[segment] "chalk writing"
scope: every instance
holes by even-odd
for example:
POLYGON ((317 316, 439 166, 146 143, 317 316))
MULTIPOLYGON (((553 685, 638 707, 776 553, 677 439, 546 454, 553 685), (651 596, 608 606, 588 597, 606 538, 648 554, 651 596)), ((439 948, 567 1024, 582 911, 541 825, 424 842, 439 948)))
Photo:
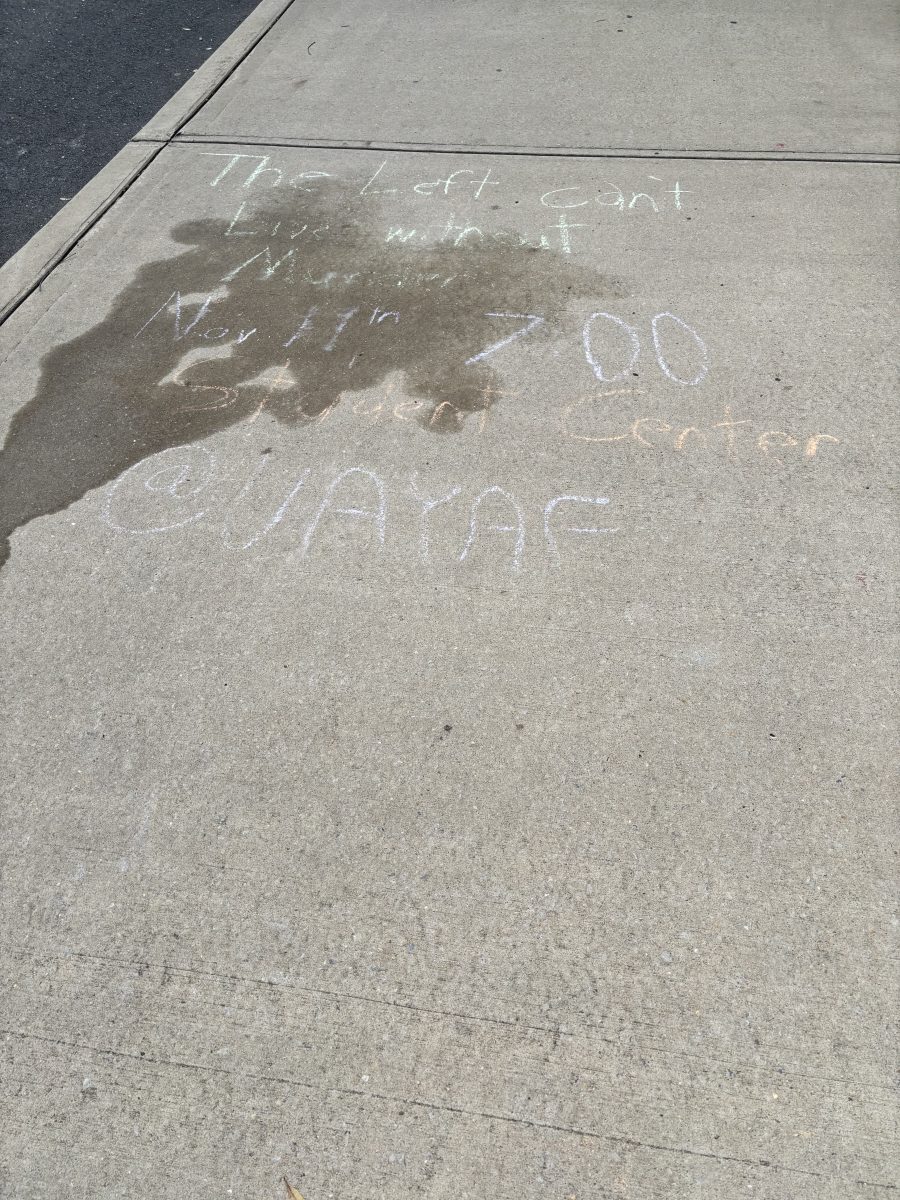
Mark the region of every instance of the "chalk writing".
MULTIPOLYGON (((626 192, 617 186, 605 184, 607 191, 600 191, 598 195, 586 194, 586 187, 568 186, 552 189, 541 195, 540 203, 546 207, 557 209, 579 208, 594 204, 615 209, 620 212, 631 212, 644 206, 648 207, 655 212, 659 212, 664 205, 663 200, 645 192, 626 192)), ((673 188, 664 190, 663 195, 673 195, 673 206, 679 212, 683 207, 682 199, 690 191, 681 186, 680 182, 676 181, 673 188)), ((654 183, 663 183, 662 179, 655 176, 647 176, 654 183)))
POLYGON ((326 513, 338 516, 347 516, 373 521, 379 548, 383 548, 385 540, 386 498, 384 485, 378 476, 363 467, 351 467, 339 474, 327 488, 320 505, 304 535, 301 550, 301 557, 306 557, 314 534, 326 513), (334 502, 334 494, 346 480, 353 476, 360 476, 369 480, 378 498, 377 508, 368 508, 337 506, 334 502))
MULTIPOLYGON (((406 309, 402 303, 358 304, 336 311, 314 304, 288 326, 268 330, 261 324, 231 328, 213 323, 218 305, 228 299, 228 287, 222 286, 208 294, 172 292, 137 329, 134 337, 145 337, 150 327, 164 322, 171 341, 187 345, 182 361, 158 383, 182 382, 184 371, 214 357, 232 354, 244 342, 253 337, 299 352, 337 354, 342 337, 352 324, 358 330, 354 346, 360 346, 359 334, 384 337, 380 330, 402 328, 406 309)), ((631 387, 585 395, 562 409, 563 434, 574 441, 609 446, 622 443, 683 454, 703 450, 735 457, 738 445, 780 466, 788 455, 816 458, 821 444, 840 442, 830 433, 765 429, 760 423, 749 442, 750 420, 733 418, 729 407, 721 419, 700 425, 695 419, 681 423, 642 414, 611 431, 605 422, 622 407, 617 398, 644 395, 645 389, 631 387)), ((634 373, 648 340, 652 346, 652 360, 666 382, 693 388, 705 381, 711 367, 708 347, 697 330, 672 311, 657 313, 648 319, 650 337, 615 313, 598 310, 590 313, 583 324, 581 340, 584 359, 597 382, 606 385, 624 381, 634 373)), ((289 361, 261 373, 230 388, 196 379, 182 385, 190 390, 194 403, 183 406, 190 411, 210 411, 236 403, 238 389, 254 386, 266 389, 252 420, 266 408, 275 392, 298 391, 299 386, 289 361)), ((548 331, 544 316, 534 313, 490 311, 480 315, 489 323, 517 322, 509 333, 460 358, 462 367, 473 367, 533 335, 548 331)), ((409 422, 422 412, 423 402, 415 397, 389 401, 398 383, 392 379, 378 397, 364 396, 351 404, 352 414, 376 422, 382 417, 409 422)), ((487 386, 476 411, 462 409, 451 400, 439 400, 432 406, 429 424, 461 426, 468 413, 478 433, 485 430, 494 397, 516 395, 513 391, 487 386)), ((352 373, 360 351, 338 362, 338 369, 347 373, 347 387, 353 387, 352 373)), ((321 424, 336 410, 337 400, 323 408, 316 418, 321 424)))
POLYGON ((620 318, 606 312, 595 312, 590 315, 583 328, 582 339, 585 357, 598 380, 605 382, 611 382, 624 378, 635 364, 640 353, 640 341, 636 330, 620 318), (592 345, 591 334, 593 323, 598 318, 602 318, 615 324, 625 331, 630 340, 630 357, 621 370, 611 375, 604 375, 603 368, 595 356, 592 345))
POLYGON ((471 507, 469 527, 465 544, 459 556, 460 563, 465 560, 482 528, 482 519, 479 515, 481 505, 490 496, 502 497, 507 506, 512 509, 516 516, 516 525, 491 523, 483 526, 485 532, 492 531, 507 533, 512 532, 516 533, 512 562, 513 569, 518 570, 521 566, 521 562, 525 541, 525 523, 522 508, 510 493, 497 485, 492 485, 480 493, 473 502, 471 507))
MULTIPOLYGON (((552 553, 558 554, 558 544, 552 528, 551 519, 556 509, 562 504, 583 504, 595 506, 605 506, 610 502, 608 497, 598 497, 563 495, 551 499, 545 507, 543 515, 543 524, 545 539, 548 547, 552 553)), ((616 532, 618 527, 587 527, 567 526, 566 532, 582 535, 596 535, 616 532)))
MULTIPOLYGON (((619 317, 605 312, 594 312, 587 320, 583 328, 582 339, 585 356, 597 379, 602 382, 615 382, 626 378, 636 364, 641 352, 641 345, 638 331, 619 317), (612 374, 604 374, 603 367, 595 355, 592 343, 592 328, 598 317, 617 326, 626 334, 629 341, 629 358, 619 370, 612 374)), ((651 321, 653 343, 659 368, 668 379, 679 384, 698 385, 705 377, 709 368, 707 348, 697 332, 674 314, 668 312, 655 315, 651 321), (663 320, 669 320, 685 331, 693 342, 699 354, 696 374, 690 379, 681 378, 671 368, 661 345, 660 325, 663 320)))
POLYGON ((469 246, 488 243, 532 250, 548 250, 555 249, 568 257, 572 252, 571 230, 588 227, 584 222, 572 222, 561 212, 555 224, 541 227, 536 236, 509 230, 486 230, 480 226, 458 221, 454 213, 440 223, 419 224, 415 227, 389 226, 384 241, 388 243, 401 243, 418 242, 464 249, 469 246))
MULTIPOLYGON (((226 185, 240 190, 290 188, 305 195, 320 196, 327 185, 321 180, 356 188, 357 197, 410 196, 424 201, 448 198, 468 202, 495 200, 504 192, 502 181, 494 177, 493 168, 483 169, 458 168, 425 180, 412 178, 386 158, 376 168, 350 180, 335 173, 313 170, 295 171, 273 156, 208 150, 204 155, 217 160, 209 185, 214 188, 226 185)), ((527 199, 541 207, 562 213, 574 209, 602 209, 631 218, 646 214, 681 213, 692 190, 675 179, 668 188, 663 177, 645 175, 637 187, 625 187, 601 178, 593 185, 567 183, 536 189, 527 199)))
POLYGON ((725 406, 722 418, 706 424, 673 424, 653 416, 640 416, 631 420, 625 428, 619 426, 617 432, 609 432, 605 424, 610 418, 610 399, 643 394, 642 389, 625 388, 610 392, 584 395, 562 410, 563 433, 570 439, 599 446, 638 446, 651 451, 683 453, 692 451, 723 452, 730 458, 736 458, 739 450, 758 453, 779 466, 784 463, 775 451, 798 448, 798 454, 807 459, 816 459, 821 443, 839 444, 840 439, 830 434, 820 433, 797 435, 781 430, 767 430, 746 419, 735 419, 730 406, 725 406))
MULTIPOLYGON (((236 427, 239 447, 264 417, 311 440, 327 420, 329 446, 340 442, 341 420, 406 424, 404 451, 421 451, 420 432, 503 436, 524 409, 529 429, 580 443, 581 460, 595 467, 609 454, 667 454, 673 461, 698 462, 703 454, 752 455, 769 470, 830 461, 841 442, 831 432, 779 428, 781 419, 698 416, 706 380, 719 373, 719 345, 677 300, 654 301, 638 314, 630 308, 636 285, 569 256, 576 239, 606 211, 629 221, 682 213, 690 194, 680 181, 634 177, 626 190, 601 179, 576 186, 564 177, 548 178, 520 201, 530 209, 535 243, 491 213, 519 202, 490 168, 457 168, 444 156, 426 178, 402 176, 395 161, 374 162, 352 183, 324 171, 289 169, 270 155, 221 152, 212 155, 211 206, 229 214, 182 220, 169 231, 180 252, 143 265, 100 322, 48 354, 36 395, 14 417, 3 451, 0 565, 7 559, 11 532, 108 484, 102 519, 119 533, 194 537, 196 528, 218 528, 223 548, 239 553, 290 541, 299 562, 313 562, 343 536, 384 551, 402 526, 402 503, 374 470, 351 466, 324 487, 310 466, 283 480, 269 464, 256 464, 218 516, 226 480, 200 442, 236 427), (559 404, 560 377, 548 359, 564 352, 562 335, 591 393, 559 404), (403 194, 403 216, 381 212, 387 196, 403 194), (195 445, 190 457, 158 458, 164 447, 195 445), (496 398, 522 398, 523 404, 494 405, 496 398), (650 386, 662 394, 637 402, 650 386), (84 436, 89 419, 100 433, 84 436)), ((449 481, 423 482, 414 474, 403 486, 415 559, 470 569, 477 559, 503 557, 515 572, 534 558, 536 545, 550 559, 615 542, 619 518, 600 524, 602 482, 567 479, 558 496, 525 504, 502 482, 488 480, 470 496, 449 481)))
POLYGON ((678 317, 670 312, 664 312, 654 316, 651 322, 653 342, 659 367, 668 378, 678 383, 692 386, 700 383, 705 377, 708 371, 708 351, 699 334, 678 317), (697 372, 693 378, 687 379, 680 378, 671 368, 662 348, 660 326, 663 321, 670 321, 686 331, 693 340, 700 355, 697 372))
MULTIPOLYGON (((295 498, 309 477, 310 468, 306 468, 292 486, 284 500, 265 523, 260 532, 241 542, 235 542, 233 534, 233 524, 230 513, 225 519, 222 530, 222 538, 225 545, 234 549, 247 550, 269 534, 285 517, 295 498)), ((267 458, 263 457, 258 468, 238 493, 233 507, 240 505, 248 496, 267 462, 267 458)))
POLYGON ((418 488, 417 473, 414 471, 410 483, 410 490, 421 506, 421 512, 419 520, 420 543, 419 548, 420 557, 423 562, 428 562, 430 551, 429 516, 433 509, 442 504, 448 503, 460 494, 461 489, 455 486, 446 495, 435 498, 424 497, 418 488))
MULTIPOLYGON (((325 353, 331 353, 352 320, 358 327, 378 329, 385 320, 394 326, 401 324, 404 311, 402 304, 392 307, 353 305, 333 315, 324 315, 320 305, 311 306, 284 339, 285 330, 267 330, 261 323, 233 330, 228 326, 200 324, 212 315, 212 306, 230 298, 226 288, 203 297, 186 295, 174 290, 133 335, 140 338, 158 318, 171 320, 172 340, 177 342, 189 337, 238 346, 252 337, 279 342, 286 350, 302 340, 303 347, 319 346, 325 353), (197 313, 188 321, 185 309, 198 303, 197 313), (322 325, 328 330, 322 341, 322 325)), ((624 380, 632 371, 642 352, 641 340, 637 329, 615 314, 598 310, 588 316, 583 326, 581 339, 586 362, 599 382, 608 383, 624 380), (596 324, 599 320, 621 331, 625 357, 619 351, 617 369, 602 363, 594 346, 596 324)), ((650 323, 656 363, 665 378, 679 385, 696 386, 704 380, 709 370, 709 352, 699 333, 681 318, 669 311, 652 316, 650 323), (670 364, 672 350, 663 349, 665 321, 686 335, 681 339, 693 349, 693 374, 687 378, 676 373, 670 364)), ((473 319, 483 316, 490 321, 524 321, 525 325, 465 358, 464 366, 473 366, 545 325, 545 317, 539 314, 489 311, 483 314, 472 314, 473 319)), ((223 277, 223 282, 233 279, 237 272, 233 271, 223 277)))
POLYGON ((490 312, 486 314, 490 318, 497 318, 528 321, 527 325, 508 336, 494 343, 466 360, 466 365, 471 365, 486 358, 491 354, 529 333, 540 325, 544 323, 544 317, 530 314, 519 314, 490 312))
POLYGON ((138 474, 145 475, 142 486, 147 493, 167 495, 179 505, 193 500, 210 485, 215 475, 216 461, 212 453, 203 446, 196 449, 201 461, 199 473, 194 463, 194 473, 200 475, 200 481, 193 484, 191 461, 176 461, 174 465, 168 467, 160 465, 160 459, 167 457, 172 461, 167 452, 136 464, 123 473, 108 489, 101 511, 101 519, 112 528, 120 532, 156 534, 165 533, 195 523, 205 517, 207 511, 205 507, 184 517, 141 528, 119 523, 112 514, 113 505, 121 488, 133 482, 138 474), (190 482, 193 486, 183 487, 190 482))
MULTIPOLYGON (((219 469, 215 455, 203 446, 166 450, 126 470, 107 490, 100 509, 99 518, 116 533, 141 536, 169 534, 212 518, 217 509, 220 542, 229 551, 246 552, 282 528, 307 486, 313 468, 302 469, 272 511, 259 520, 258 484, 266 469, 264 456, 232 498, 222 494, 229 477, 219 469), (244 538, 234 536, 240 509, 253 509, 251 525, 258 531, 244 538)), ((413 557, 424 564, 433 561, 432 513, 441 506, 449 507, 463 494, 460 486, 443 487, 435 497, 425 493, 415 471, 406 484, 390 490, 381 475, 364 466, 352 466, 337 473, 323 488, 312 491, 319 500, 282 544, 282 552, 305 562, 315 558, 314 545, 326 521, 332 524, 339 543, 344 544, 355 526, 368 525, 367 540, 355 544, 383 552, 392 529, 391 548, 398 555, 415 543, 413 557)), ((607 506, 612 502, 605 496, 560 494, 547 500, 535 511, 498 483, 479 490, 465 510, 456 509, 455 525, 444 529, 443 563, 464 564, 483 544, 490 557, 505 564, 513 572, 521 571, 529 544, 533 555, 560 562, 560 534, 581 536, 618 533, 619 526, 555 525, 553 516, 561 506, 607 506)))

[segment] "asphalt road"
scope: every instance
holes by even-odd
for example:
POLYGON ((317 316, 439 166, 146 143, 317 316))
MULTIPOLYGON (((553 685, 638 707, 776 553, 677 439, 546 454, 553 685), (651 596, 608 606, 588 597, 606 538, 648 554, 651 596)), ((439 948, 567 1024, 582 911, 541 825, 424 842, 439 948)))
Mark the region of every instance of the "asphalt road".
POLYGON ((0 231, 0 263, 13 254, 85 184, 167 100, 255 7, 255 0, 87 0, 0 0, 0 231))

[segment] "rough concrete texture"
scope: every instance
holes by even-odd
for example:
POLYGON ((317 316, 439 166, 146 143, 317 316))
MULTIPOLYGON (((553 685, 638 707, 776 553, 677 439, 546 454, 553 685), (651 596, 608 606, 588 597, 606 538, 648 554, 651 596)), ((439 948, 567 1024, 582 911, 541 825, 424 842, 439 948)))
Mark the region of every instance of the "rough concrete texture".
POLYGON ((551 6, 539 0, 460 0, 443 5, 404 0, 374 5, 364 0, 339 0, 331 4, 291 5, 276 37, 263 42, 233 78, 188 125, 189 133, 268 140, 312 138, 503 146, 780 152, 894 154, 898 152, 897 54, 898 14, 893 0, 859 0, 854 4, 801 0, 756 0, 727 4, 714 0, 591 0, 551 6))
POLYGON ((5 378, 0 484, 5 732, 0 1195, 18 1200, 222 1197, 321 1200, 590 1200, 874 1200, 900 1187, 891 1052, 896 997, 895 591, 892 167, 880 163, 725 162, 300 149, 171 142, 0 332, 5 378))

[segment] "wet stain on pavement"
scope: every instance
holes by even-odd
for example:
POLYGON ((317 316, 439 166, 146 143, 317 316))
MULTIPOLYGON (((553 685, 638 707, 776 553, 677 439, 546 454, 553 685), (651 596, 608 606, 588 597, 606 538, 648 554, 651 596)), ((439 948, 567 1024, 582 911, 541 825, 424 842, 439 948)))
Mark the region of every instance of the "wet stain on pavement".
POLYGON ((104 319, 88 331, 51 351, 43 360, 37 395, 15 415, 0 456, 0 566, 8 559, 10 534, 34 519, 60 511, 148 456, 212 435, 264 411, 285 427, 304 428, 349 394, 373 387, 399 371, 412 418, 433 435, 458 433, 468 419, 502 400, 503 380, 489 347, 512 335, 540 338, 559 324, 569 306, 585 300, 598 307, 625 294, 623 283, 551 249, 525 244, 518 233, 484 235, 463 223, 429 233, 391 230, 342 187, 332 185, 313 198, 288 192, 283 199, 241 212, 238 223, 211 218, 184 221, 170 232, 183 253, 142 265, 104 319))

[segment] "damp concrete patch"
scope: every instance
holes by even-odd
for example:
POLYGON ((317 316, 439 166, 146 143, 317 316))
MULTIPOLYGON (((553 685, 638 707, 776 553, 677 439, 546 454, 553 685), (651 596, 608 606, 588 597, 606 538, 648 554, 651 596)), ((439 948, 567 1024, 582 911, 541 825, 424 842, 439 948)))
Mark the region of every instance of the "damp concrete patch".
MULTIPOLYGON (((628 294, 625 285, 571 253, 569 230, 553 228, 552 215, 530 241, 517 230, 498 228, 497 206, 484 205, 491 224, 486 230, 437 209, 422 228, 382 225, 354 183, 331 181, 329 172, 301 172, 297 181, 242 199, 230 221, 210 217, 178 222, 167 234, 184 252, 140 265, 100 323, 43 356, 37 395, 15 414, 0 457, 5 535, 33 518, 58 511, 147 457, 265 415, 290 428, 324 421, 342 398, 380 387, 397 372, 408 418, 435 434, 461 432, 467 418, 483 418, 502 391, 496 355, 528 334, 545 344, 572 306, 602 302, 607 308, 628 294)), ((480 182, 465 168, 452 183, 464 183, 477 194, 490 180, 488 167, 480 182)), ((225 182, 226 171, 216 171, 212 184, 225 182)))

